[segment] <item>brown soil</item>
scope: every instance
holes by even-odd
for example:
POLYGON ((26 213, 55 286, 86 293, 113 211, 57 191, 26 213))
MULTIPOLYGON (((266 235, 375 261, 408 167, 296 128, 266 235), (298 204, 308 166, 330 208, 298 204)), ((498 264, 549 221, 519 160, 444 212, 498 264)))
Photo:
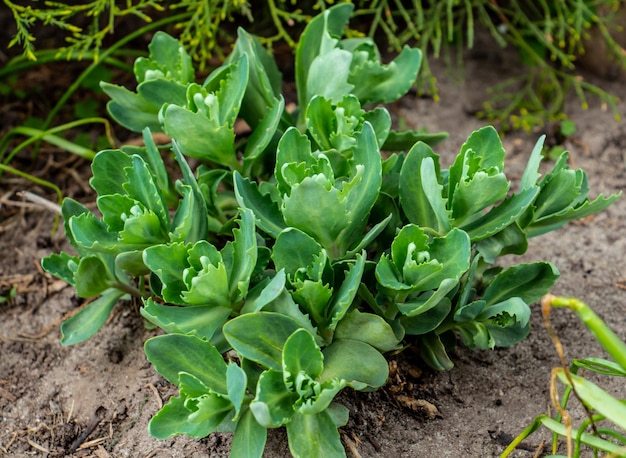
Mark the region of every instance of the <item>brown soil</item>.
MULTIPOLYGON (((49 191, 24 180, 3 176, 0 189, 0 286, 4 295, 13 286, 18 288, 14 300, 0 304, 0 456, 184 457, 228 456, 230 436, 215 434, 199 441, 182 437, 161 441, 148 436, 147 421, 176 390, 155 372, 144 356, 141 344, 155 332, 145 330, 136 303, 117 307, 107 326, 88 342, 70 348, 59 345, 59 322, 80 304, 72 289, 40 271, 39 258, 67 247, 61 230, 50 236, 54 214, 15 195, 17 190, 28 190, 54 200, 49 191)), ((471 351, 461 348, 452 354, 456 366, 451 372, 432 372, 409 350, 391 360, 393 374, 388 385, 374 393, 343 393, 339 399, 350 409, 350 422, 340 431, 349 455, 368 457, 498 457, 508 442, 538 415, 548 411, 551 369, 560 363, 543 324, 539 308, 535 304, 531 337, 514 347, 489 351, 471 351)), ((592 306, 622 338, 626 338, 626 237, 626 198, 622 198, 605 212, 532 240, 524 261, 549 260, 557 265, 562 275, 552 293, 579 297, 592 306)), ((448 130, 450 138, 436 148, 446 168, 468 134, 485 123, 466 113, 467 104, 477 87, 483 90, 500 77, 501 69, 494 63, 475 62, 466 69, 472 87, 456 84, 441 65, 434 63, 441 94, 441 102, 410 96, 393 105, 392 112, 412 126, 426 127, 432 131, 448 130)), ((583 112, 573 94, 566 108, 578 131, 565 145, 571 152, 572 165, 587 170, 592 195, 617 193, 626 187, 626 125, 597 106, 583 112)), ((555 310, 551 319, 569 357, 603 356, 603 352, 577 318, 567 310, 555 310)), ((81 190, 90 175, 86 164, 81 161, 59 164, 65 156, 56 154, 51 179, 86 202, 94 199, 81 190)), ((539 133, 507 135, 504 139, 510 177, 518 180, 539 133)), ((285 432, 271 431, 266 450, 267 457, 289 456, 285 432)), ((514 456, 531 457, 547 434, 537 433, 514 456)), ((626 99, 626 85, 596 80, 602 87, 626 99)), ((625 399, 626 387, 620 379, 603 385, 625 399)), ((621 102, 621 112, 626 114, 626 103, 621 102)))

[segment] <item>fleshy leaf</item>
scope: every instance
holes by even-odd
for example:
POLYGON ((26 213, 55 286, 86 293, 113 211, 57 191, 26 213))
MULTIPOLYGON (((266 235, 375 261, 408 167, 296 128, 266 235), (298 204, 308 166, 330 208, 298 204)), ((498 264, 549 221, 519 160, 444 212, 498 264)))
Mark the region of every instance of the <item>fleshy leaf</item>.
POLYGON ((267 438, 267 429, 258 422, 249 408, 246 408, 241 415, 234 433, 231 446, 230 456, 235 457, 261 458, 264 450, 267 438))
POLYGON ((218 329, 224 324, 232 311, 231 309, 225 307, 200 305, 180 307, 160 304, 149 298, 144 302, 144 306, 140 310, 142 316, 155 325, 169 333, 192 334, 204 339, 210 340, 218 329))
POLYGON ((304 414, 298 413, 294 415, 290 423, 286 426, 288 437, 290 451, 295 458, 323 457, 336 457, 338 458, 346 456, 337 427, 328 413, 324 411, 316 414, 304 414))
POLYGON ((250 403, 250 408, 259 424, 267 428, 273 428, 281 426, 289 422, 292 418, 294 414, 293 404, 297 401, 298 397, 296 393, 289 390, 285 385, 282 372, 278 370, 269 369, 262 373, 259 379, 256 390, 256 398, 250 403))
POLYGON ((422 54, 419 49, 404 46, 401 52, 393 61, 386 65, 380 63, 378 53, 369 48, 376 48, 373 42, 364 42, 352 50, 353 57, 348 82, 354 85, 353 93, 360 99, 363 105, 375 103, 388 103, 397 100, 408 92, 417 79, 417 75, 421 64, 422 54))
POLYGON ((61 344, 65 346, 73 345, 84 341, 92 337, 106 322, 113 308, 122 297, 124 293, 116 289, 112 288, 105 291, 100 297, 93 301, 66 320, 61 325, 61 344))
POLYGON ((333 379, 345 380, 348 385, 358 390, 362 390, 370 388, 378 388, 386 383, 388 376, 388 364, 380 352, 370 345, 360 341, 348 339, 335 339, 331 344, 323 349, 324 361, 324 369, 319 379, 323 381, 333 379))
POLYGON ((233 319, 224 325, 223 331, 227 340, 242 357, 259 363, 267 367, 278 371, 282 370, 282 350, 285 342, 293 332, 300 328, 299 324, 293 319, 278 313, 268 312, 260 312, 245 314, 233 319))
POLYGON ((235 187, 235 194, 239 205, 243 208, 252 210, 256 220, 256 225, 262 230, 276 239, 282 230, 286 228, 286 225, 277 204, 273 202, 270 196, 262 194, 259 190, 257 185, 246 178, 243 178, 236 170, 233 174, 235 187))
POLYGON ((144 347, 147 359, 152 363, 156 370, 160 374, 171 383, 178 384, 180 372, 186 372, 196 377, 212 391, 227 397, 228 391, 226 378, 227 366, 218 350, 210 343, 193 335, 173 334, 167 334, 154 337, 145 342, 144 347))
POLYGON ((232 421, 237 421, 243 405, 244 397, 246 393, 247 379, 245 371, 241 367, 231 361, 227 367, 226 375, 228 392, 228 397, 235 411, 235 416, 232 421))
POLYGON ((74 280, 76 283, 76 293, 79 297, 86 298, 96 296, 102 293, 111 286, 110 281, 110 273, 100 257, 94 256, 87 256, 81 258, 78 264, 78 267, 74 275, 74 280))
POLYGON ((313 336, 306 329, 299 329, 290 336, 285 343, 283 350, 283 369, 285 376, 285 383, 294 378, 300 373, 305 374, 313 379, 317 378, 321 374, 324 365, 322 353, 317 345, 313 336))
POLYGON ((362 341, 374 347, 382 352, 390 351, 399 348, 400 341, 389 324, 380 316, 369 313, 363 313, 355 309, 346 315, 344 319, 339 322, 335 331, 334 339, 349 339, 362 341))
POLYGON ((512 297, 518 297, 528 304, 538 301, 549 289, 559 277, 558 269, 552 264, 548 262, 534 262, 536 263, 522 264, 509 267, 498 274, 489 285, 483 296, 483 300, 489 305, 502 302, 512 297))

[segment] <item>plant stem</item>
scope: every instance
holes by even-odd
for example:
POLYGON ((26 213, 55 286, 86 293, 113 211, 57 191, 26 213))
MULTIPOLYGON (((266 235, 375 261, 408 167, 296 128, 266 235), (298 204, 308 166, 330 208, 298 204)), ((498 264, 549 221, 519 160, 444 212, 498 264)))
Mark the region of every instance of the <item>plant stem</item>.
POLYGON ((269 7, 271 16, 275 26, 278 31, 278 36, 284 39, 287 44, 288 44, 290 48, 295 48, 295 43, 283 27, 279 17, 278 16, 277 8, 274 0, 267 0, 268 7, 269 7))
POLYGON ((597 340, 609 354, 622 368, 626 369, 626 344, 606 324, 590 307, 580 300, 575 298, 561 297, 547 295, 542 299, 542 303, 545 301, 555 307, 566 307, 577 313, 582 322, 587 326, 597 340))
MULTIPOLYGON (((4 164, 0 164, 0 171, 5 171, 27 179, 30 181, 43 186, 53 189, 57 195, 59 205, 61 205, 63 200, 63 196, 61 191, 59 187, 52 183, 29 174, 4 164)), ((60 214, 56 213, 54 222, 53 227, 51 232, 54 234, 58 226, 60 214)))
POLYGON ((93 159, 95 152, 69 141, 55 135, 54 134, 86 124, 97 122, 102 122, 105 126, 105 133, 112 147, 115 143, 112 137, 109 121, 104 118, 86 118, 57 126, 47 130, 38 129, 21 126, 13 129, 4 136, 0 142, 0 157, 1 159, 8 145, 8 140, 15 135, 25 135, 31 137, 14 148, 3 162, 4 164, 8 164, 16 154, 30 144, 43 139, 43 140, 60 147, 66 149, 72 153, 89 160, 93 159))
POLYGON ((117 282, 109 282, 110 286, 119 290, 126 293, 136 297, 143 298, 148 297, 148 294, 143 293, 137 288, 133 286, 126 283, 115 281, 117 282))

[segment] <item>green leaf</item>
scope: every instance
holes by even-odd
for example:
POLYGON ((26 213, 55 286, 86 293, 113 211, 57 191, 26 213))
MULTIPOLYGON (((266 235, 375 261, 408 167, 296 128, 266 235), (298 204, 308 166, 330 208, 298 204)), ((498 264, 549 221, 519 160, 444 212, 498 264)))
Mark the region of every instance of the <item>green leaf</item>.
MULTIPOLYGON (((451 300, 445 297, 439 300, 434 307, 429 307, 428 302, 422 309, 419 314, 412 316, 413 315, 408 316, 404 315, 399 318, 401 324, 404 330, 407 335, 420 335, 428 333, 438 328, 451 311, 451 300)), ((431 295, 429 299, 433 297, 431 295)))
POLYGON ((282 230, 286 228, 286 225, 277 204, 273 202, 270 196, 261 194, 258 189, 257 185, 246 178, 243 178, 236 170, 233 175, 236 196, 238 204, 243 208, 252 210, 256 219, 256 225, 263 231, 276 239, 282 230))
POLYGON ((459 156, 463 156, 471 150, 475 151, 478 155, 480 163, 480 168, 487 169, 494 167, 500 170, 503 169, 505 153, 499 134, 493 126, 485 126, 473 132, 472 132, 461 148, 459 156))
POLYGON ((247 379, 245 371, 241 367, 231 361, 227 367, 226 377, 227 381, 228 397, 234 408, 236 414, 232 421, 237 421, 238 419, 243 405, 244 397, 246 393, 247 379))
MULTIPOLYGON (((298 105, 305 108, 314 94, 308 91, 309 74, 314 61, 318 56, 326 53, 335 48, 338 42, 337 38, 342 35, 344 26, 347 24, 354 7, 351 3, 336 5, 326 10, 321 14, 313 18, 306 27, 301 36, 296 50, 295 67, 296 84, 298 96, 298 105)), ((327 75, 322 75, 323 81, 328 80, 327 75)), ((304 116, 304 109, 301 114, 304 116)))
POLYGON ((382 65, 379 60, 379 56, 374 54, 369 48, 375 48, 375 44, 365 42, 352 50, 353 58, 348 82, 354 85, 353 93, 358 97, 363 105, 378 103, 389 103, 395 101, 407 93, 416 80, 422 58, 422 52, 418 49, 404 46, 401 52, 393 61, 386 65, 382 65))
POLYGON ((511 297, 505 301, 485 307, 478 316, 477 320, 483 322, 490 333, 493 340, 494 345, 502 347, 511 346, 521 341, 527 337, 530 329, 529 323, 531 311, 527 303, 522 299, 518 297, 511 297))
POLYGON ((242 315, 231 320, 223 326, 223 331, 227 340, 237 352, 241 356, 278 371, 282 370, 282 353, 284 344, 291 334, 301 327, 293 318, 271 312, 259 312, 242 315))
POLYGON ((365 267, 366 254, 364 250, 362 253, 356 255, 356 262, 349 265, 347 272, 342 283, 337 292, 334 296, 328 310, 327 315, 329 320, 328 325, 328 329, 333 330, 343 318, 353 303, 359 288, 365 267))
POLYGON ((525 229, 529 237, 533 237, 559 228, 569 221, 586 217, 599 212, 605 209, 620 197, 622 192, 605 197, 601 194, 594 201, 585 200, 585 202, 573 208, 571 207, 560 212, 532 222, 532 224, 525 229))
POLYGON ((290 451, 295 458, 330 457, 344 457, 346 456, 337 427, 328 413, 325 411, 315 414, 306 414, 296 413, 286 427, 287 431, 290 451))
POLYGON ((147 359, 152 363, 156 371, 171 383, 178 384, 179 372, 186 372, 196 377, 213 392, 225 396, 229 395, 226 378, 227 366, 218 350, 210 343, 193 335, 173 334, 155 336, 145 342, 144 347, 147 359))
POLYGON ((540 192, 533 204, 534 208, 534 215, 533 219, 537 220, 571 207, 581 194, 583 186, 586 180, 582 170, 571 170, 562 170, 546 179, 542 184, 540 192))
MULTIPOLYGON (((231 402, 226 398, 213 393, 209 393, 194 400, 195 404, 194 409, 190 414, 187 421, 192 424, 195 423, 201 424, 208 432, 203 437, 218 429, 220 425, 227 417, 233 409, 231 402)), ((191 403, 187 403, 187 408, 191 403)))
POLYGON ((142 82, 137 87, 137 93, 140 97, 151 105, 160 107, 166 104, 186 105, 186 86, 173 81, 170 81, 162 79, 156 79, 142 82))
POLYGON ((74 275, 78 265, 80 258, 76 256, 72 256, 64 252, 58 254, 54 253, 42 258, 41 263, 43 269, 50 274, 56 276, 70 285, 75 287, 74 275))
POLYGON ((336 402, 330 404, 326 410, 326 412, 330 415, 333 422, 337 427, 345 426, 349 420, 349 409, 343 405, 336 402))
POLYGON ((284 110, 284 99, 281 94, 279 99, 274 99, 269 106, 269 110, 254 129, 247 141, 244 152, 243 165, 244 174, 249 175, 253 166, 256 161, 260 160, 265 152, 270 152, 268 146, 277 133, 284 110))
POLYGON ((97 299, 93 301, 66 320, 61 325, 61 345, 68 346, 83 342, 93 336, 106 322, 113 308, 125 293, 112 288, 107 290, 97 299))
POLYGON ((136 61, 134 67, 134 72, 138 82, 159 78, 164 78, 170 81, 176 81, 185 84, 193 81, 194 76, 191 57, 187 53, 179 41, 162 31, 158 31, 154 35, 148 47, 149 51, 149 58, 140 57, 136 61))
POLYGON ((322 372, 324 365, 324 359, 322 353, 317 345, 313 336, 306 329, 299 329, 292 334, 285 342, 283 350, 283 361, 282 366, 285 376, 285 384, 289 380, 293 379, 299 374, 304 374, 313 379, 317 378, 322 372))
POLYGON ((96 256, 87 256, 80 259, 77 270, 74 275, 76 293, 79 297, 86 298, 96 296, 102 293, 110 287, 111 274, 103 262, 102 259, 96 256))
POLYGON ((92 213, 84 213, 77 216, 70 217, 69 227, 76 244, 83 250, 94 252, 105 252, 114 253, 119 250, 119 244, 116 235, 108 231, 106 225, 102 221, 98 221, 92 213))
POLYGON ((380 153, 378 149, 376 137, 371 124, 365 122, 360 133, 355 134, 356 144, 353 150, 353 159, 354 165, 349 182, 343 183, 342 194, 349 210, 351 224, 346 227, 346 237, 361 227, 363 222, 367 219, 372 208, 378 197, 382 184, 382 166, 380 153))
POLYGON ((333 107, 331 100, 317 94, 310 101, 307 107, 305 116, 307 129, 311 136, 323 151, 335 148, 340 151, 349 150, 355 143, 354 134, 362 125, 365 113, 356 97, 352 95, 346 95, 333 107))
POLYGON ((615 397, 592 382, 580 376, 573 374, 565 375, 563 371, 558 371, 557 374, 562 383, 568 386, 573 386, 568 377, 570 377, 574 388, 577 394, 584 403, 592 409, 605 416, 618 427, 623 429, 626 428, 626 405, 618 401, 615 397))
POLYGON ((151 130, 147 128, 142 131, 142 135, 145 146, 145 156, 144 158, 149 166, 152 174, 154 176, 156 185, 167 197, 166 200, 173 203, 178 198, 175 194, 175 190, 160 152, 152 136, 151 130))
POLYGON ((318 345, 323 345, 323 340, 318 334, 316 329, 312 324, 310 316, 304 313, 296 303, 290 293, 285 290, 272 302, 265 306, 264 310, 277 313, 291 318, 297 322, 301 328, 305 329, 315 336, 318 345))
POLYGON ((133 166, 133 160, 131 156, 120 150, 103 150, 96 154, 92 162, 91 167, 93 176, 89 181, 92 188, 97 192, 99 196, 114 194, 126 195, 127 193, 123 186, 128 180, 126 169, 133 166))
POLYGON ((70 198, 64 198, 61 209, 64 222, 64 229, 70 243, 80 255, 85 255, 89 254, 89 250, 86 249, 77 242, 71 228, 71 219, 80 215, 88 215, 91 213, 89 209, 82 204, 70 198))
POLYGON ((252 273, 257 261, 257 245, 254 218, 252 211, 247 209, 241 210, 241 218, 239 222, 240 227, 233 230, 234 241, 226 246, 232 248, 233 255, 231 266, 227 265, 228 277, 228 286, 231 302, 235 303, 243 299, 247 293, 252 273))
POLYGON ((308 102, 314 95, 320 95, 330 100, 334 103, 338 103, 344 96, 351 93, 354 88, 348 81, 352 56, 350 52, 336 48, 315 57, 311 63, 307 77, 306 86, 306 94, 310 97, 305 101, 308 102))
POLYGON ((507 198, 500 204, 493 208, 481 217, 466 224, 461 224, 459 227, 469 234, 472 242, 475 242, 491 236, 499 232, 509 225, 514 223, 533 202, 539 190, 538 188, 530 188, 520 193, 513 195, 507 198))
POLYGON ((149 433, 154 437, 158 439, 166 439, 175 435, 184 434, 190 437, 199 438, 205 437, 212 432, 209 424, 201 422, 193 422, 189 419, 191 412, 185 405, 185 401, 179 397, 171 397, 166 405, 152 417, 149 423, 148 428, 149 433))
POLYGON ((380 316, 369 313, 363 313, 355 309, 346 315, 338 324, 334 335, 334 339, 350 339, 364 342, 372 346, 382 352, 385 352, 400 348, 400 339, 396 335, 390 325, 380 316))
POLYGON ((203 112, 193 112, 185 108, 174 105, 168 105, 164 110, 164 130, 169 136, 177 141, 184 155, 206 161, 212 161, 236 171, 241 167, 235 155, 234 145, 235 137, 233 127, 226 125, 217 125, 209 120, 203 112))
POLYGON ((144 301, 144 305, 140 310, 141 315, 150 322, 169 333, 190 334, 195 335, 203 339, 210 340, 217 330, 221 328, 228 318, 232 310, 229 308, 217 306, 208 306, 202 305, 179 307, 157 303, 151 297, 144 301))
MULTIPOLYGON (((418 297, 412 297, 407 302, 399 303, 396 305, 401 313, 409 317, 416 317, 440 307, 448 308, 450 300, 447 296, 458 284, 458 277, 454 278, 446 278, 442 280, 435 291, 428 291, 422 294, 418 297)), ((434 312, 436 316, 438 312, 434 312)))
POLYGON ((210 93, 214 93, 217 98, 217 110, 213 112, 218 114, 216 119, 219 124, 233 126, 238 115, 248 82, 249 70, 249 62, 247 54, 242 54, 237 60, 225 64, 220 68, 214 71, 208 76, 203 85, 203 88, 210 93))
POLYGON ((229 307, 233 305, 228 287, 229 277, 228 267, 217 249, 207 241, 201 240, 195 244, 189 249, 188 258, 189 267, 182 272, 183 278, 188 291, 182 291, 181 296, 185 303, 191 304, 229 307))
POLYGON ((240 457, 255 458, 261 458, 264 450, 267 438, 267 429, 258 423, 251 410, 247 407, 241 415, 234 434, 232 440, 230 456, 234 458, 240 457))
POLYGON ((263 372, 260 377, 257 385, 256 396, 250 405, 250 409, 253 413, 258 423, 264 427, 269 428, 274 428, 279 427, 289 422, 292 418, 294 414, 294 405, 298 398, 297 394, 289 390, 285 385, 282 372, 278 370, 269 369, 263 372))
POLYGON ((499 273, 488 286, 483 296, 488 306, 494 304, 504 301, 512 297, 518 297, 528 304, 538 301, 549 289, 559 277, 559 273, 556 267, 552 264, 548 262, 537 262, 533 263, 516 265, 508 268, 499 273))
POLYGON ((155 183, 153 176, 144 160, 138 155, 132 156, 132 167, 125 168, 128 179, 121 185, 130 197, 140 202, 143 206, 156 214, 163 228, 168 228, 170 224, 170 219, 167 207, 161 194, 155 183))
POLYGON ((322 251, 322 247, 312 237, 298 229, 291 227, 282 231, 277 237, 273 248, 271 257, 274 263, 276 270, 284 270, 288 275, 292 276, 298 271, 312 264, 320 255, 322 251))
POLYGON ((162 128, 158 118, 159 105, 155 105, 144 99, 138 94, 134 93, 123 87, 104 82, 100 82, 100 87, 112 100, 108 102, 107 109, 112 118, 119 124, 128 129, 135 132, 142 132, 146 127, 155 132, 161 132, 162 128))
POLYGON ((299 281, 293 285, 293 290, 291 294, 296 302, 303 308, 305 312, 309 314, 317 326, 326 326, 328 320, 327 316, 329 303, 331 299, 333 290, 331 286, 320 281, 303 280, 305 281, 299 281))
POLYGON ((426 143, 419 142, 413 146, 405 158, 401 169, 399 186, 401 206, 407 218, 411 223, 424 227, 430 227, 437 230, 446 229, 446 217, 445 202, 441 195, 443 188, 440 183, 439 158, 426 143), (428 167, 424 168, 423 164, 430 159, 431 163, 428 167), (441 222, 444 227, 439 227, 441 222))
POLYGON ((471 218, 478 213, 489 206, 505 198, 509 188, 509 183, 504 173, 491 174, 483 171, 478 171, 470 178, 459 183, 453 195, 452 204, 452 216, 455 220, 456 226, 461 221, 471 218))
POLYGON ((269 304, 270 304, 279 298, 285 290, 286 280, 286 275, 284 269, 280 269, 270 281, 258 284, 247 296, 245 304, 241 310, 241 314, 252 313, 260 311, 269 304))
POLYGON ((335 247, 338 236, 351 221, 350 209, 341 192, 336 188, 323 175, 319 174, 311 177, 307 177, 291 189, 291 195, 284 197, 282 211, 286 223, 290 226, 297 228, 311 236, 321 243, 323 247, 329 250, 329 254, 340 254, 335 247))
POLYGON ((626 377, 626 368, 615 362, 600 358, 590 357, 589 358, 579 359, 572 359, 572 365, 585 369, 590 370, 596 373, 615 377, 617 376, 626 377))
POLYGON ((181 294, 187 290, 187 286, 183 279, 183 273, 189 266, 187 258, 190 245, 179 242, 152 246, 145 249, 143 253, 143 259, 146 266, 157 275, 163 286, 161 294, 165 301, 179 304, 185 304, 181 294))
POLYGON ((398 132, 392 130, 389 133, 384 142, 379 149, 390 152, 393 151, 403 151, 410 150, 416 143, 420 142, 430 146, 434 146, 447 138, 449 134, 446 132, 430 133, 419 130, 410 130, 398 132))
POLYGON ((420 337, 418 346, 421 358, 433 369, 442 371, 445 370, 451 370, 454 366, 448 355, 445 347, 439 336, 435 333, 431 332, 420 337))
POLYGON ((360 341, 349 339, 335 339, 330 345, 323 349, 324 361, 324 369, 320 377, 320 381, 335 379, 346 381, 348 385, 358 390, 380 387, 386 383, 388 376, 388 364, 380 352, 370 345, 360 341))
POLYGON ((274 110, 276 106, 274 102, 280 96, 282 89, 282 76, 274 59, 256 37, 248 33, 242 28, 237 29, 237 39, 233 51, 225 63, 236 61, 245 53, 249 62, 249 75, 241 108, 241 115, 255 131, 260 120, 266 119, 268 115, 268 109, 274 110))
POLYGON ((521 180, 520 189, 522 191, 535 187, 541 175, 538 171, 543 157, 542 153, 543 149, 543 145, 546 137, 543 134, 536 143, 529 159, 521 180))
POLYGON ((482 256, 486 262, 493 264, 498 256, 502 256, 508 254, 515 254, 520 255, 526 252, 528 245, 526 233, 521 229, 517 223, 515 223, 505 227, 503 230, 485 239, 480 240, 476 245, 476 249, 482 256))

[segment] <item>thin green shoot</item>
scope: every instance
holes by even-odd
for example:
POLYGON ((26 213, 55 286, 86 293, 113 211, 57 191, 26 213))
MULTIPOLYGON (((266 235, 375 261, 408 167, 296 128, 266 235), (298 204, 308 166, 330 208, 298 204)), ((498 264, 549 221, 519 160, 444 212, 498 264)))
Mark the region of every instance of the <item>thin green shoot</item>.
POLYGON ((111 146, 114 147, 115 143, 113 138, 109 121, 107 119, 95 117, 96 118, 87 118, 70 122, 45 130, 22 126, 13 129, 6 134, 0 141, 0 158, 5 165, 10 163, 14 156, 31 144, 42 140, 47 142, 83 158, 90 160, 95 156, 96 152, 61 137, 57 134, 83 125, 95 123, 102 123, 105 128, 105 134, 111 146), (7 155, 10 139, 17 135, 21 135, 30 137, 18 145, 7 155))
MULTIPOLYGON (((39 178, 15 168, 4 164, 0 164, 0 171, 5 171, 12 174, 19 176, 28 180, 34 183, 51 189, 55 192, 57 196, 57 200, 59 208, 62 204, 63 200, 63 195, 59 187, 52 183, 46 180, 39 178)), ((60 216, 61 216, 60 211, 55 212, 55 217, 53 227, 51 233, 54 234, 58 227, 60 216)))

